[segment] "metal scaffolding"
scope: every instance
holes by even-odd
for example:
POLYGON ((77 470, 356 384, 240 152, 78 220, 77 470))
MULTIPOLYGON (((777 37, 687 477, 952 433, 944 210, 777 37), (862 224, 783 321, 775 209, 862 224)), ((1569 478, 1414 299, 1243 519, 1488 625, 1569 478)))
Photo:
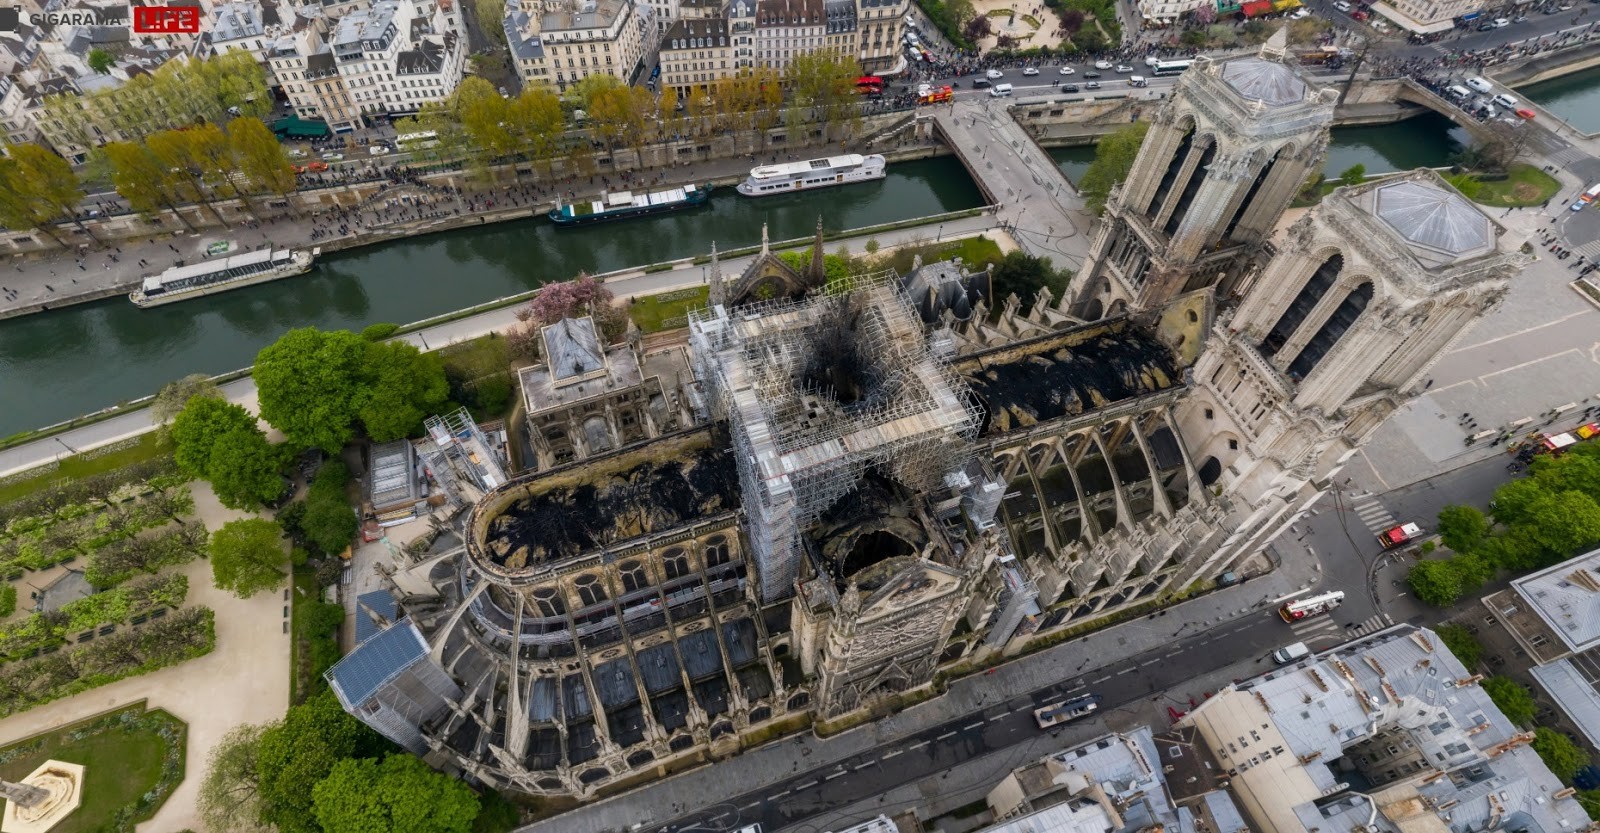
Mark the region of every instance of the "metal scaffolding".
POLYGON ((890 270, 831 283, 827 292, 798 300, 779 299, 726 310, 720 307, 691 313, 690 326, 701 377, 718 415, 730 424, 764 599, 781 598, 792 591, 800 560, 800 532, 856 487, 870 467, 917 491, 940 489, 945 474, 960 467, 968 457, 981 420, 965 384, 929 349, 922 322, 900 292, 898 276, 890 270))

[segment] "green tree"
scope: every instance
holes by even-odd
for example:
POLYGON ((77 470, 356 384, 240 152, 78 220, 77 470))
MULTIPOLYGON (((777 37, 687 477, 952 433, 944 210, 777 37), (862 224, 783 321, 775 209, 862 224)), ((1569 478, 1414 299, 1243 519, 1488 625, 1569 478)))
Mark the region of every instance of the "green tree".
POLYGON ((325 690, 301 704, 291 707, 282 721, 268 725, 262 733, 258 746, 257 765, 262 821, 275 826, 280 833, 320 833, 313 807, 313 788, 332 771, 339 761, 354 757, 375 757, 393 747, 345 712, 331 690, 325 690))
POLYGON ((1526 688, 1511 678, 1501 675, 1495 675, 1482 681, 1482 688, 1505 716, 1518 726, 1527 727, 1533 723, 1536 712, 1536 706, 1532 696, 1526 688))
POLYGON ((1104 212, 1105 204, 1113 188, 1125 180, 1136 158, 1148 129, 1148 122, 1135 122, 1101 139, 1097 142, 1095 158, 1080 180, 1079 190, 1085 198, 1087 207, 1097 215, 1104 212))
POLYGON ((381 762, 370 759, 348 759, 336 763, 327 776, 312 789, 317 821, 326 833, 386 833, 403 830, 413 833, 469 833, 478 811, 477 798, 462 782, 431 769, 414 756, 400 754, 387 756, 381 762))
POLYGON ((596 73, 585 77, 574 83, 567 86, 564 95, 565 100, 575 108, 587 111, 591 108, 595 96, 602 91, 619 88, 623 85, 620 79, 608 73, 596 73))
POLYGON ((228 126, 227 136, 233 158, 237 160, 238 171, 249 183, 255 193, 272 193, 286 199, 297 190, 297 184, 293 167, 283 147, 264 122, 257 118, 248 117, 235 119, 228 126))
POLYGON ((291 442, 335 453, 352 438, 359 379, 368 344, 357 335, 346 331, 323 332, 314 328, 300 328, 288 332, 258 354, 253 373, 258 390, 261 416, 270 424, 282 431, 291 442))
POLYGON ((1474 507, 1459 505, 1450 505, 1441 510, 1438 516, 1438 530, 1445 546, 1457 552, 1469 552, 1488 535, 1489 525, 1487 518, 1474 507))
POLYGON ((1412 567, 1407 577, 1408 583, 1416 597, 1425 603, 1440 607, 1448 606, 1456 602, 1464 592, 1459 573, 1448 560, 1426 560, 1418 563, 1412 567))
POLYGON ((247 598, 261 591, 273 588, 280 584, 287 574, 284 569, 288 560, 282 529, 276 521, 258 518, 229 521, 213 533, 209 547, 209 555, 216 586, 242 598, 247 598))
POLYGON ((106 74, 115 64, 115 56, 111 53, 98 47, 90 49, 86 57, 86 62, 90 69, 98 74, 106 74))
POLYGON ((224 177, 230 166, 220 158, 226 154, 226 138, 216 125, 208 124, 188 129, 162 131, 146 137, 145 145, 169 174, 178 195, 186 201, 201 203, 225 228, 229 225, 212 202, 212 188, 216 186, 219 173, 224 177))
POLYGON ((1558 562, 1600 543, 1600 505, 1590 496, 1574 490, 1547 493, 1530 507, 1531 516, 1518 532, 1524 532, 1544 549, 1544 563, 1558 562))
POLYGON ((451 98, 449 105, 466 136, 465 152, 475 177, 481 180, 489 179, 492 169, 490 165, 495 159, 510 154, 514 149, 514 139, 510 124, 509 105, 489 81, 480 77, 470 76, 464 79, 451 98))
POLYGON ((111 168, 113 188, 125 199, 134 210, 147 217, 154 217, 162 208, 170 209, 184 225, 192 231, 194 227, 179 209, 182 198, 168 168, 144 145, 127 142, 112 142, 100 148, 111 168))
POLYGON ((353 402, 355 412, 373 441, 384 442, 402 438, 420 430, 424 417, 443 408, 449 392, 442 361, 435 354, 422 352, 406 341, 392 341, 381 343, 368 343, 360 385, 353 402))
POLYGON ((542 162, 547 173, 551 173, 566 127, 566 121, 559 96, 545 84, 527 86, 510 105, 509 114, 513 134, 520 148, 542 162))
POLYGON ((261 829, 260 779, 258 765, 258 755, 261 737, 269 727, 265 725, 243 724, 229 731, 210 751, 205 775, 199 786, 196 802, 197 808, 206 827, 214 831, 256 831, 261 829))
POLYGON ((359 527, 358 520, 347 499, 346 490, 349 479, 348 469, 341 462, 331 461, 323 465, 312 482, 303 512, 298 512, 295 522, 306 542, 325 555, 336 555, 349 545, 359 527))
POLYGON ((151 413, 159 423, 164 424, 170 422, 183 410, 190 400, 197 396, 212 398, 221 398, 221 393, 212 378, 204 374, 190 374, 178 380, 166 383, 155 396, 150 407, 151 413))
POLYGON ((63 247, 69 245, 55 233, 55 224, 64 217, 94 238, 93 232, 78 219, 76 209, 84 195, 70 165, 58 155, 36 144, 6 144, 6 156, 0 159, 0 223, 15 229, 31 228, 39 230, 63 247))
POLYGON ((1465 626, 1454 624, 1444 624, 1435 627, 1434 631, 1442 640, 1447 649, 1470 670, 1478 667, 1482 661, 1483 647, 1465 626))
POLYGON ((1011 294, 1016 294, 1022 303, 1021 309, 1024 313, 1030 310, 1039 289, 1048 287, 1057 299, 1061 298, 1066 290, 1071 273, 1054 269, 1050 258, 1033 256, 1019 250, 1015 250, 1006 254, 995 266, 991 275, 992 285, 991 307, 997 312, 1011 294))
POLYGON ((1463 195, 1469 199, 1474 199, 1482 191, 1483 183, 1472 174, 1463 172, 1446 177, 1447 181, 1463 195))
POLYGON ((1366 169, 1364 165, 1358 163, 1342 171, 1339 178, 1341 185, 1346 186, 1351 186, 1358 185, 1365 181, 1366 169))
POLYGON ((174 459, 185 473, 208 480, 221 503, 232 508, 253 508, 276 497, 282 488, 279 472, 282 461, 277 450, 258 427, 256 418, 243 408, 218 397, 197 396, 191 398, 174 419, 170 431, 174 444, 174 459))
POLYGON ((1589 763, 1589 755, 1565 736, 1549 728, 1540 727, 1535 730, 1535 738, 1531 745, 1550 770, 1564 783, 1570 783, 1577 772, 1589 763))
POLYGON ((1576 797, 1591 819, 1600 818, 1600 789, 1590 789, 1586 790, 1579 790, 1576 797))

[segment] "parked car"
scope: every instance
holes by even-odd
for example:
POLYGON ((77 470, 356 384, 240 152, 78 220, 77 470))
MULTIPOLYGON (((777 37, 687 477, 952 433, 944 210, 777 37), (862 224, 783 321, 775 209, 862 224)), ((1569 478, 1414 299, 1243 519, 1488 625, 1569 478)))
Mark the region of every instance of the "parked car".
POLYGON ((1074 68, 1067 66, 1063 66, 1058 69, 1058 74, 1064 76, 1069 76, 1074 74, 1075 72, 1074 68))
POLYGON ((1105 70, 1110 69, 1114 66, 1111 62, 1103 60, 1095 62, 1095 69, 1105 70))
POLYGON ((1349 13, 1353 7, 1347 0, 1338 0, 1334 4, 1336 9, 1342 12, 1349 13))
POLYGON ((1085 78, 1093 79, 1101 77, 1100 73, 1092 70, 1088 70, 1083 74, 1085 78))
POLYGON ((1096 90, 1101 88, 1101 86, 1098 82, 1090 81, 1084 85, 1085 89, 1092 90, 1096 90))
POLYGON ((1070 93, 1076 93, 1080 91, 1079 85, 1074 84, 1064 84, 1060 87, 1062 91, 1070 93))
POLYGON ((1289 18, 1293 20, 1303 19, 1309 16, 1310 12, 1304 8, 1299 8, 1289 15, 1289 18))
POLYGON ((1522 107, 1524 108, 1519 108, 1514 111, 1517 116, 1524 119, 1532 119, 1536 117, 1536 112, 1528 108, 1522 107))
POLYGON ((978 78, 973 81, 974 88, 990 87, 992 82, 985 78, 978 78))
POLYGON ((1039 75, 1039 70, 1034 67, 1025 67, 1022 74, 1030 77, 1039 75))
POLYGON ((1492 22, 1484 22, 1477 27, 1477 31, 1484 32, 1491 31, 1495 28, 1492 22))
POLYGON ((1115 67, 1115 73, 1132 73, 1134 70, 1132 66, 1120 64, 1115 67))
POLYGON ((1503 28, 1510 25, 1511 21, 1506 18, 1497 18, 1493 20, 1494 29, 1503 28))
POLYGON ((336 162, 341 161, 346 157, 341 153, 335 152, 321 153, 321 159, 326 162, 336 162))
POLYGON ((1466 87, 1480 93, 1488 93, 1493 89, 1490 83, 1480 77, 1471 77, 1465 80, 1466 87))
POLYGON ((991 80, 996 80, 1004 77, 1004 73, 999 70, 994 69, 990 69, 985 72, 985 77, 991 80))

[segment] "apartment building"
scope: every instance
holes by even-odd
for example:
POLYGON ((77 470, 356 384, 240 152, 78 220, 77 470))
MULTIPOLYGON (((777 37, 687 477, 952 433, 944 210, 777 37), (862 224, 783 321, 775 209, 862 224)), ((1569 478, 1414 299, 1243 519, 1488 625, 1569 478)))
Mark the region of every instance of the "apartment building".
POLYGON ((825 0, 758 0, 756 7, 755 46, 756 65, 780 69, 786 68, 794 57, 804 53, 820 50, 824 47, 826 34, 825 0))
POLYGON ((261 2, 247 2, 242 0, 217 6, 210 22, 210 30, 202 35, 205 51, 214 54, 237 50, 249 51, 258 62, 265 63, 274 38, 283 31, 276 4, 261 2))
POLYGON ((659 61, 661 85, 663 89, 668 86, 674 87, 681 100, 686 100, 693 91, 706 89, 717 80, 735 75, 738 68, 730 42, 729 23, 728 19, 712 18, 700 20, 679 20, 672 24, 661 44, 659 61))
POLYGON ((891 69, 903 59, 899 45, 904 28, 904 19, 910 7, 909 0, 856 0, 857 7, 855 21, 860 37, 860 45, 857 57, 864 71, 877 72, 891 69))
POLYGON ((526 83, 548 82, 561 89, 593 74, 612 74, 627 84, 637 81, 642 67, 655 56, 660 39, 653 6, 631 0, 587 0, 548 7, 543 11, 524 9, 509 12, 503 22, 520 78, 526 83))
POLYGON ((1456 19, 1479 11, 1487 6, 1483 0, 1387 0, 1373 4, 1373 10, 1407 32, 1418 34, 1437 34, 1452 31, 1456 19))

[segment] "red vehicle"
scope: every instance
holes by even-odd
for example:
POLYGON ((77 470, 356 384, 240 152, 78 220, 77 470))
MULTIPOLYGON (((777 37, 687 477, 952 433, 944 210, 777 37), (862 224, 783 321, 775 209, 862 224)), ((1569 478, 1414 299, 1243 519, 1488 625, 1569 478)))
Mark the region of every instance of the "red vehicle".
POLYGON ((881 77, 873 76, 862 76, 857 79, 856 84, 858 92, 867 93, 881 93, 885 84, 881 77))
POLYGON ((1286 603, 1279 608, 1279 616, 1286 622, 1292 623, 1310 616, 1331 612, 1341 604, 1345 596, 1344 592, 1334 591, 1329 593, 1317 595, 1291 601, 1286 603))
POLYGON ((1377 536, 1380 543, 1384 549, 1391 549, 1407 543, 1423 533, 1416 523, 1405 523, 1386 530, 1377 536))
POLYGON ((319 161, 313 161, 306 165, 295 166, 293 171, 297 174, 314 173, 326 172, 330 168, 326 163, 319 161))
POLYGON ((1517 108, 1514 112, 1518 117, 1525 119, 1534 119, 1536 116, 1536 112, 1529 108, 1517 108))
POLYGON ((951 87, 947 85, 932 90, 918 97, 919 104, 927 105, 950 101, 953 97, 953 91, 951 87))

